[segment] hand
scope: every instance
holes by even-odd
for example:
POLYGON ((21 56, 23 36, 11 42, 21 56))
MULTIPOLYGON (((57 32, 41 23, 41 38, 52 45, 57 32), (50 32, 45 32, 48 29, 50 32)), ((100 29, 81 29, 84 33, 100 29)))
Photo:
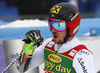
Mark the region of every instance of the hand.
POLYGON ((25 41, 26 44, 29 44, 30 42, 34 42, 36 46, 37 45, 40 46, 38 45, 42 44, 43 40, 43 38, 40 31, 38 30, 31 30, 27 32, 25 36, 25 39, 22 40, 25 41))

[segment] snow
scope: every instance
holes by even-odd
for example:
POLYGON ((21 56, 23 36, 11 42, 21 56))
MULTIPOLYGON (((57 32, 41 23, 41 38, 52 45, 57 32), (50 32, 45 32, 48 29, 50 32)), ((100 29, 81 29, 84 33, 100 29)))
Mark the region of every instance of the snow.
POLYGON ((16 28, 29 27, 39 27, 48 26, 48 23, 45 21, 37 19, 31 20, 33 19, 28 20, 24 19, 26 20, 17 20, 6 25, 4 24, 5 25, 0 25, 0 28, 16 28))
POLYGON ((88 32, 83 35, 87 36, 90 36, 90 32, 88 32))

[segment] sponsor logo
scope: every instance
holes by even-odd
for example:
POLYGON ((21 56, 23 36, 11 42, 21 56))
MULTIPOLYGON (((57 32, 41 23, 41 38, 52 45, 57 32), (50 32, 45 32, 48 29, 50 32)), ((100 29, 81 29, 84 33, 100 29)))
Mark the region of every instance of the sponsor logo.
POLYGON ((70 53, 69 54, 70 56, 74 56, 77 51, 73 49, 72 49, 70 53))
POLYGON ((11 59, 15 59, 20 55, 17 53, 13 54, 12 52, 11 55, 11 59))
POLYGON ((55 54, 49 54, 48 57, 49 60, 55 63, 60 63, 62 60, 63 59, 59 56, 55 54))
POLYGON ((90 55, 90 52, 89 51, 84 49, 85 50, 80 50, 79 53, 84 53, 82 54, 90 55))
POLYGON ((62 7, 60 6, 56 6, 52 8, 51 13, 53 13, 58 14, 62 7))
POLYGON ((52 70, 54 67, 56 65, 50 62, 46 61, 44 63, 45 65, 45 69, 52 70))
POLYGON ((83 61, 82 62, 82 58, 77 58, 77 59, 83 70, 83 73, 88 73, 83 61))
POLYGON ((74 15, 71 19, 71 21, 75 19, 77 17, 78 13, 76 13, 75 16, 74 15))
POLYGON ((79 24, 73 31, 73 34, 76 33, 79 28, 79 24))
POLYGON ((53 70, 53 69, 58 72, 67 73, 71 73, 72 69, 66 68, 61 65, 63 64, 56 65, 53 63, 46 61, 45 61, 44 65, 45 63, 44 67, 45 66, 44 68, 47 70, 51 70, 49 72, 53 70))
POLYGON ((46 46, 51 47, 54 45, 54 42, 51 42, 46 46))
POLYGON ((72 72, 70 71, 72 70, 61 66, 61 64, 60 64, 56 66, 56 71, 62 72, 65 73, 67 72, 68 73, 72 72))

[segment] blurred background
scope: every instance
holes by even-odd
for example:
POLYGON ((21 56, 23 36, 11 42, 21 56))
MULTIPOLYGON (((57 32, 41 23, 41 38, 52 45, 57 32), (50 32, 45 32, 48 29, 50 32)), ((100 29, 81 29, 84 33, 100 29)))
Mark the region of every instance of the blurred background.
MULTIPOLYGON (((81 18, 82 18, 80 27, 78 32, 76 35, 80 41, 86 45, 94 54, 94 60, 96 67, 96 73, 100 73, 100 53, 99 55, 100 49, 100 0, 0 0, 0 73, 5 69, 7 65, 12 62, 15 58, 17 58, 22 48, 23 44, 22 39, 24 38, 27 31, 35 29, 39 29, 40 30, 42 34, 45 39, 47 38, 51 38, 52 36, 51 34, 47 34, 47 33, 51 33, 47 25, 48 23, 47 21, 48 17, 48 13, 51 7, 56 4, 62 2, 68 2, 74 4, 79 10, 81 14, 81 18)), ((28 73, 45 73, 41 70, 43 69, 43 65, 42 65, 38 67, 33 71, 27 72, 28 73)), ((20 73, 16 70, 15 65, 11 67, 6 73, 20 73)))
POLYGON ((82 16, 82 18, 93 18, 100 17, 100 0, 0 0, 0 21, 12 21, 18 19, 27 19, 25 18, 30 19, 30 18, 35 19, 37 18, 42 19, 47 19, 48 15, 48 13, 51 7, 56 4, 62 2, 69 2, 73 4, 78 7, 79 10, 82 16))

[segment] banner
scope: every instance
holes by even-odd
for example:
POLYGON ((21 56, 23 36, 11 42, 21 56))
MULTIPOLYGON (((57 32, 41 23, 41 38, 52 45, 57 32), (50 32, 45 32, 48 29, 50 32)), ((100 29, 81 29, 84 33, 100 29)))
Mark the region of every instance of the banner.
MULTIPOLYGON (((6 64, 4 52, 3 45, 4 44, 0 43, 0 73, 2 73, 2 71, 6 68, 6 64)), ((7 73, 7 72, 6 71, 6 73, 7 73)))
MULTIPOLYGON (((24 42, 21 41, 23 40, 6 40, 8 41, 3 41, 4 51, 6 62, 6 66, 8 66, 13 60, 14 62, 14 58, 15 60, 19 55, 20 51, 21 52, 24 42)), ((16 63, 14 63, 7 71, 7 73, 19 73, 16 67, 16 63)), ((39 73, 38 67, 34 69, 26 72, 24 73, 39 73)), ((4 70, 6 68, 5 66, 4 70)), ((2 69, 2 71, 3 71, 3 70, 2 69)))

